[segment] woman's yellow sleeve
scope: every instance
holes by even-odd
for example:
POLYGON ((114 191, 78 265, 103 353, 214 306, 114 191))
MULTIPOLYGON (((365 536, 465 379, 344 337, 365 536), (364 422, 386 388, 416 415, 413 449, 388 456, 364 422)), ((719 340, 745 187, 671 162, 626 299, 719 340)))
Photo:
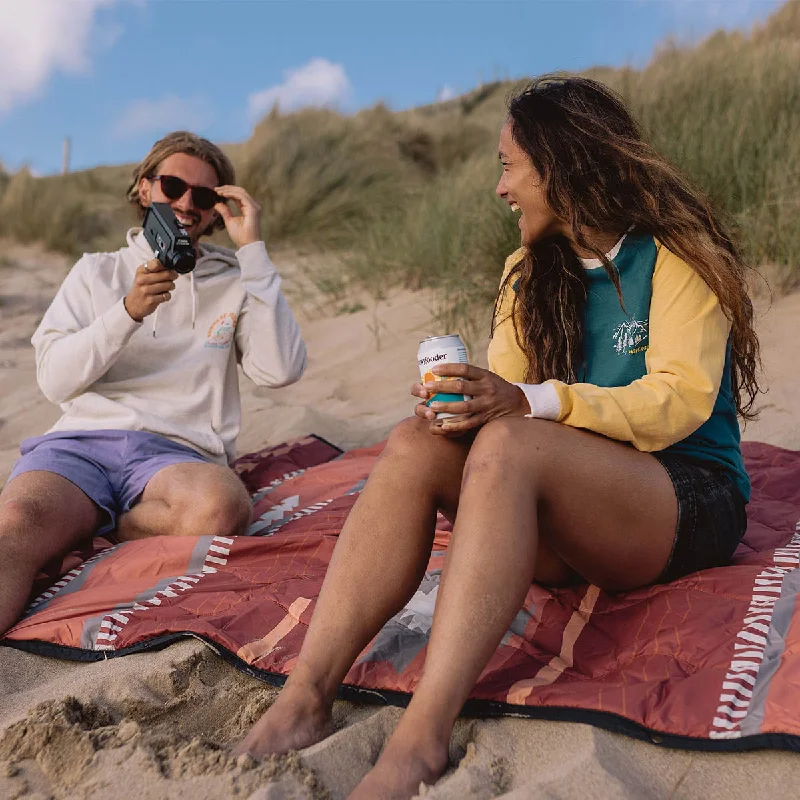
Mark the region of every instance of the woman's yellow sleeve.
POLYGON ((521 247, 507 258, 501 282, 501 292, 495 326, 488 349, 488 359, 489 369, 510 382, 520 382, 525 380, 527 360, 516 339, 512 314, 513 308, 514 291, 512 286, 504 285, 506 276, 524 257, 527 248, 521 247))

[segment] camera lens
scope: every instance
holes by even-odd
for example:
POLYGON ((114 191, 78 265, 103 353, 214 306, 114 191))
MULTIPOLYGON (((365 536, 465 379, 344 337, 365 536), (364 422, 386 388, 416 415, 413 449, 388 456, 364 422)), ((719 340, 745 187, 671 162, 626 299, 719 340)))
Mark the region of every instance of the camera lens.
POLYGON ((191 272, 194 268, 196 264, 196 259, 194 253, 184 252, 179 252, 174 254, 172 261, 172 269, 173 269, 180 274, 185 274, 191 272))

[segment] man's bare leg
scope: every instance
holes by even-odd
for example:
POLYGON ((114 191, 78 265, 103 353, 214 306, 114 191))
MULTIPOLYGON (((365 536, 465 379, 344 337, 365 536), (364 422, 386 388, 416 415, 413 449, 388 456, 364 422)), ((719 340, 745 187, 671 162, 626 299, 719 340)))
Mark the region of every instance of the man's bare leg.
POLYGON ((139 502, 117 519, 117 536, 123 541, 162 535, 213 535, 232 536, 246 533, 252 515, 252 504, 245 486, 231 469, 217 465, 192 462, 171 465, 159 470, 146 485, 139 502))
POLYGON ((30 471, 19 475, 9 482, 0 495, 0 635, 9 629, 20 616, 29 597, 35 576, 48 561, 69 551, 92 534, 102 521, 103 511, 74 484, 57 474, 44 471, 30 471))

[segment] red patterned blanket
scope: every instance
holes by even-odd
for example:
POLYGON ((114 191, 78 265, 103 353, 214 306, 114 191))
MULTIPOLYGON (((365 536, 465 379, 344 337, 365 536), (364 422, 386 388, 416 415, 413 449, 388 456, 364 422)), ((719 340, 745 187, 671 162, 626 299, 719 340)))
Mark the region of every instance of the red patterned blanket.
MULTIPOLYGON (((611 597, 592 585, 552 592, 532 584, 524 605, 473 691, 466 712, 485 715, 510 714, 588 722, 666 745, 707 749, 800 748, 800 617, 795 618, 800 572, 800 453, 748 442, 743 449, 754 486, 747 534, 731 565, 694 574, 670 584, 611 597)), ((256 519, 248 537, 170 537, 112 545, 99 537, 88 550, 72 554, 43 578, 25 616, 7 635, 2 644, 54 656, 90 660, 128 654, 189 635, 203 638, 239 668, 273 683, 281 683, 294 664, 340 529, 382 446, 341 454, 334 446, 312 436, 244 457, 234 464, 254 496, 256 519)), ((449 528, 442 519, 424 580, 408 606, 388 623, 361 655, 347 677, 342 696, 378 697, 390 703, 405 703, 420 677, 449 528)))

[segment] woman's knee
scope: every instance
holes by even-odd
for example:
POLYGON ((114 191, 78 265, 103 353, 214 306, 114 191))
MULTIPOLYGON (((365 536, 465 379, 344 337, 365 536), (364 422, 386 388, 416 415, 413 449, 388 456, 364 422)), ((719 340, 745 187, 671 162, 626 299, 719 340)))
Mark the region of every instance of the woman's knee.
POLYGON ((466 466, 471 469, 497 468, 508 464, 515 459, 520 451, 519 430, 512 420, 505 418, 500 418, 487 423, 477 432, 466 466))
POLYGON ((469 445, 467 440, 451 439, 431 433, 430 422, 417 417, 410 417, 397 424, 390 435, 380 459, 370 477, 368 484, 393 493, 411 492, 416 499, 421 501, 423 497, 431 499, 441 507, 452 509, 456 507, 461 477, 469 445))
POLYGON ((543 421, 518 417, 502 417, 485 424, 479 431, 471 448, 465 467, 465 475, 479 473, 492 473, 523 474, 529 480, 533 478, 540 464, 546 463, 553 455, 554 448, 551 426, 556 423, 544 423, 543 421))
POLYGON ((431 423, 414 416, 401 420, 392 430, 387 441, 383 454, 403 458, 414 459, 435 443, 430 441, 434 438, 429 429, 431 423))
POLYGON ((442 438, 431 433, 430 422, 416 417, 410 417, 399 422, 392 430, 380 458, 380 462, 390 462, 392 474, 397 478, 406 472, 410 475, 430 479, 436 476, 446 464, 453 462, 452 445, 442 438))

